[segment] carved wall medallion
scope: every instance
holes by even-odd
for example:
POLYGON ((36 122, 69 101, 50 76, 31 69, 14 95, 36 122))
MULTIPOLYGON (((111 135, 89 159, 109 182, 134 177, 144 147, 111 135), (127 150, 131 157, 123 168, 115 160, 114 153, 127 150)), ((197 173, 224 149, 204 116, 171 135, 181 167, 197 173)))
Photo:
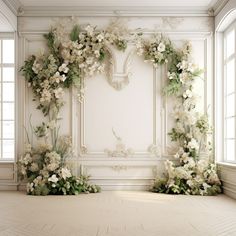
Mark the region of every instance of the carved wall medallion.
POLYGON ((160 155, 160 151, 158 146, 156 144, 152 144, 148 147, 147 151, 151 154, 155 156, 159 156, 160 155))
POLYGON ((131 148, 126 148, 126 146, 123 142, 121 138, 121 137, 118 136, 114 130, 113 128, 112 130, 113 134, 116 139, 116 146, 115 150, 105 149, 104 152, 107 153, 108 157, 127 157, 135 153, 134 152, 131 148))

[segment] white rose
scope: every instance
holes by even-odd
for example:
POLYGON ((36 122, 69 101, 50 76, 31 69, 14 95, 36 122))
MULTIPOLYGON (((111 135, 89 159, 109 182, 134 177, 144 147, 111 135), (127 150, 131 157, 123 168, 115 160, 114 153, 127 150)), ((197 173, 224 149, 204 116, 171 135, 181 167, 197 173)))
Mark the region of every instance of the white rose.
POLYGON ((165 44, 164 44, 161 42, 158 46, 158 48, 157 48, 159 52, 164 52, 165 50, 165 44))
POLYGON ((59 179, 57 178, 55 174, 54 174, 49 178, 48 179, 49 182, 57 183, 59 179))
POLYGON ((72 175, 69 169, 66 168, 62 168, 61 171, 61 175, 63 179, 70 178, 72 175))
POLYGON ((196 141, 193 137, 189 143, 188 141, 188 146, 187 144, 188 148, 193 149, 198 149, 199 147, 199 145, 197 141, 196 141))
POLYGON ((183 97, 186 98, 191 98, 193 95, 191 90, 187 89, 183 94, 183 97))
POLYGON ((104 35, 100 34, 97 36, 98 41, 100 42, 104 39, 104 35))
POLYGON ((63 63, 59 68, 60 73, 61 72, 68 73, 69 69, 70 68, 68 68, 66 63, 63 63))

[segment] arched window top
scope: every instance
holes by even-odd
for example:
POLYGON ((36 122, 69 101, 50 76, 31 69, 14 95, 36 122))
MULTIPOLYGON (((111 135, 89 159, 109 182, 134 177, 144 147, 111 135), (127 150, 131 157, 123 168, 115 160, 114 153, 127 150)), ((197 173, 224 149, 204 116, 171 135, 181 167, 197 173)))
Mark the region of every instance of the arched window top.
POLYGON ((228 26, 234 21, 236 20, 236 7, 233 9, 232 9, 223 17, 218 26, 216 29, 217 32, 221 32, 225 31, 228 26))
POLYGON ((6 5, 3 1, 0 1, 0 32, 13 32, 17 31, 17 18, 13 13, 6 5))

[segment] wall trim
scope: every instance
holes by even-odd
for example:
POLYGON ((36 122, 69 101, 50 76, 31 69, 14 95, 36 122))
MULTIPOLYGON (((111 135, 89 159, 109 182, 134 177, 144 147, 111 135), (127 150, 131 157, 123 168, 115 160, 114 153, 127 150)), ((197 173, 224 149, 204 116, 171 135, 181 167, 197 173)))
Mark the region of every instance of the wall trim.
POLYGON ((209 11, 204 7, 152 7, 136 6, 132 6, 128 7, 128 6, 123 7, 121 6, 117 7, 111 6, 112 7, 106 6, 95 6, 91 7, 87 6, 66 6, 68 7, 62 6, 40 6, 32 7, 21 7, 21 11, 18 11, 18 16, 73 16, 71 15, 78 16, 182 16, 209 16, 209 11))
POLYGON ((17 191, 18 189, 18 183, 12 182, 0 182, 0 191, 17 191))

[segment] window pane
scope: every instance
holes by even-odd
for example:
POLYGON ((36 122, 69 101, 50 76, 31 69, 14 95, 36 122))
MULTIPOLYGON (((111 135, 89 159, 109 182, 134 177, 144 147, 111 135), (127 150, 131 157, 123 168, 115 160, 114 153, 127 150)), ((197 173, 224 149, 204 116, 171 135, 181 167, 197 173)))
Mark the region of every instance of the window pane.
POLYGON ((235 140, 226 140, 226 159, 229 161, 234 161, 235 159, 235 140))
POLYGON ((14 83, 3 83, 3 101, 14 101, 14 83))
POLYGON ((226 90, 227 94, 234 92, 235 88, 235 61, 234 59, 230 61, 229 61, 226 66, 226 90))
POLYGON ((230 118, 226 119, 226 138, 234 138, 235 136, 235 118, 230 118))
POLYGON ((4 121, 2 122, 3 126, 2 124, 3 131, 2 134, 3 132, 2 136, 3 134, 3 139, 9 139, 7 138, 14 139, 14 121, 4 121))
POLYGON ((226 97, 226 117, 234 116, 235 114, 235 94, 232 94, 226 97))
POLYGON ((235 52, 235 31, 233 30, 229 32, 226 37, 226 54, 227 58, 235 52))
POLYGON ((14 82, 14 68, 9 68, 5 67, 4 69, 3 67, 3 81, 9 81, 14 82))
POLYGON ((3 47, 2 51, 3 49, 3 63, 14 63, 14 40, 3 40, 2 47, 3 47))
POLYGON ((3 140, 2 142, 3 156, 1 157, 8 159, 13 159, 14 157, 14 140, 3 140))
POLYGON ((3 120, 14 120, 14 103, 3 103, 3 120))

